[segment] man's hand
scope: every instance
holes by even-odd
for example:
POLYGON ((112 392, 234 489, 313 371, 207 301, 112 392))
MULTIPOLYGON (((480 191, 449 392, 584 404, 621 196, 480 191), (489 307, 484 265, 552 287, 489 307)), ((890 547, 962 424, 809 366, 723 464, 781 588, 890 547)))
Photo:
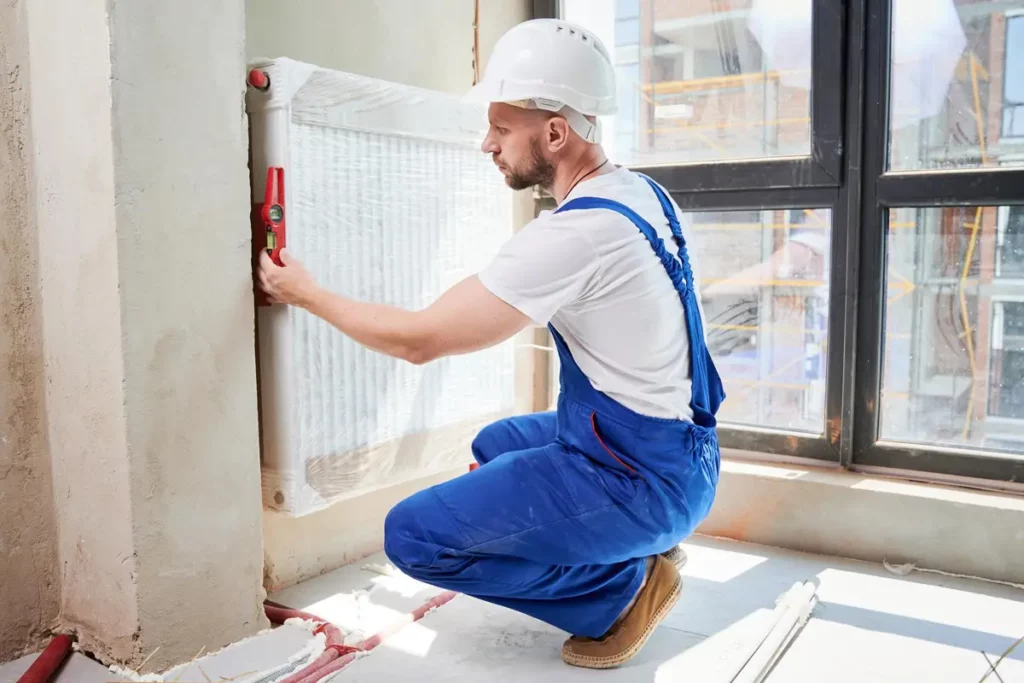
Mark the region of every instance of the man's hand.
POLYGON ((284 248, 280 254, 284 266, 277 266, 265 251, 261 251, 259 277, 261 287, 272 303, 280 303, 306 307, 312 304, 320 289, 312 275, 295 259, 284 248))
POLYGON ((265 252, 261 254, 259 276, 261 287, 272 302, 299 306, 330 324, 362 345, 385 354, 419 364, 446 356, 466 353, 487 348, 510 338, 530 323, 526 316, 487 290, 476 276, 467 278, 449 290, 428 308, 415 312, 384 305, 359 302, 322 290, 301 263, 282 250, 283 267, 275 264, 265 252))

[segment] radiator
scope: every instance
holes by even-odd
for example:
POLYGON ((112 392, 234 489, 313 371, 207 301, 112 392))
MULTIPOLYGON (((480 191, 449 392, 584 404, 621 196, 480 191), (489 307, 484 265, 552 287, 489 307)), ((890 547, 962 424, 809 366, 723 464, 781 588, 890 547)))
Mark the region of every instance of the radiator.
MULTIPOLYGON (((486 112, 449 95, 320 68, 285 58, 252 65, 270 75, 270 90, 263 92, 250 88, 247 97, 251 136, 251 165, 254 208, 263 202, 268 167, 283 167, 288 251, 303 262, 325 288, 356 299, 414 309, 426 307, 448 288, 483 268, 512 233, 512 194, 479 146, 486 129, 486 112)), ((480 427, 514 408, 514 352, 511 342, 480 352, 416 366, 367 350, 303 310, 278 305, 258 308, 258 360, 264 505, 299 516, 353 496, 465 465, 471 461, 470 442, 480 427)))

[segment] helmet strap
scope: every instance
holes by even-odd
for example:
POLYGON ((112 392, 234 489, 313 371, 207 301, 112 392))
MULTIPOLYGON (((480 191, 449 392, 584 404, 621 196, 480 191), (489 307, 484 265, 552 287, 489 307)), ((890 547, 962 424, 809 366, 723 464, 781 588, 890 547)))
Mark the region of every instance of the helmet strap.
POLYGON ((592 122, 583 114, 558 101, 535 98, 527 102, 527 108, 531 108, 554 112, 565 118, 570 127, 581 137, 589 143, 599 144, 601 140, 601 128, 599 120, 592 122))
POLYGON ((587 117, 573 109, 566 106, 561 109, 558 113, 565 118, 572 129, 585 140, 591 143, 598 144, 600 141, 600 122, 596 121, 592 123, 587 117))

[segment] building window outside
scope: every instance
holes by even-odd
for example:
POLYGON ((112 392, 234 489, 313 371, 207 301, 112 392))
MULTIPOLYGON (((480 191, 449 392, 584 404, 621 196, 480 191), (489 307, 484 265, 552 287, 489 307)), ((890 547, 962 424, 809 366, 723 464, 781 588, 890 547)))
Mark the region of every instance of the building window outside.
POLYGON ((1024 14, 1010 14, 1006 20, 1005 59, 1003 73, 1003 120, 1002 135, 1007 138, 1024 137, 1024 14))
POLYGON ((1024 302, 1014 301, 996 302, 993 326, 993 343, 990 373, 990 388, 988 400, 988 415, 1005 419, 1024 420, 1024 302))
POLYGON ((615 47, 634 46, 640 44, 640 11, 639 0, 617 0, 615 11, 615 47))
POLYGON ((997 248, 998 270, 997 275, 1001 278, 1015 279, 1024 278, 1024 206, 1008 206, 1001 212, 997 237, 997 248))

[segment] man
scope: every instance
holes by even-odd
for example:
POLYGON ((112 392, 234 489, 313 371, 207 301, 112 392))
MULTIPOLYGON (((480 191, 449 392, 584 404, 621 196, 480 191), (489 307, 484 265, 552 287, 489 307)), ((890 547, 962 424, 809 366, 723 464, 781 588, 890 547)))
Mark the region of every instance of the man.
POLYGON ((597 117, 615 111, 614 71, 605 47, 585 29, 557 20, 534 20, 512 28, 497 45, 483 80, 469 96, 489 103, 490 128, 482 146, 515 190, 539 185, 551 192, 560 205, 515 234, 485 271, 454 286, 430 307, 418 313, 358 302, 323 291, 287 253, 282 268, 263 257, 260 282, 273 300, 303 307, 367 347, 416 363, 477 350, 505 341, 531 323, 550 325, 562 364, 558 412, 512 418, 484 428, 472 445, 480 469, 407 498, 391 511, 385 523, 385 550, 392 562, 411 577, 528 614, 573 634, 561 651, 568 664, 596 668, 616 667, 636 654, 678 599, 682 579, 668 556, 710 511, 720 471, 714 417, 724 393, 705 344, 696 291, 674 204, 655 183, 609 163, 598 143, 597 117))

